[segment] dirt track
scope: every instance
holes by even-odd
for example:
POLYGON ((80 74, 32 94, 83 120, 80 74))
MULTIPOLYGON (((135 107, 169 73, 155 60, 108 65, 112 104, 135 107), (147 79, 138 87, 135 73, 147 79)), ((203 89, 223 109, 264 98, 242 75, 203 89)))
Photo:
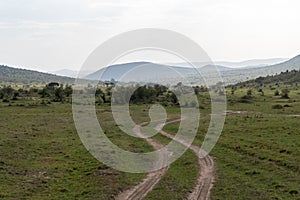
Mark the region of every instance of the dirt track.
MULTIPOLYGON (((161 134, 182 144, 189 147, 198 157, 198 164, 199 170, 197 178, 197 182, 196 186, 193 191, 188 197, 189 200, 206 200, 210 199, 210 191, 213 186, 215 175, 215 168, 213 159, 203 150, 201 149, 197 146, 193 145, 189 146, 189 145, 186 141, 178 139, 173 135, 166 132, 162 130, 159 130, 161 134)), ((167 124, 174 123, 185 119, 182 119, 184 118, 176 120, 170 121, 163 125, 158 125, 158 129, 163 126, 167 124)))
MULTIPOLYGON (((213 159, 204 151, 197 146, 193 145, 189 146, 189 144, 185 141, 177 138, 171 134, 161 130, 164 125, 173 123, 186 119, 182 118, 176 120, 170 121, 164 124, 159 124, 156 128, 161 134, 182 144, 189 147, 198 157, 198 164, 199 170, 196 185, 192 193, 189 194, 188 199, 191 200, 206 200, 210 199, 210 191, 213 186, 215 174, 215 168, 213 159)), ((162 169, 148 174, 146 178, 139 184, 131 189, 130 189, 119 194, 116 198, 116 200, 139 200, 144 198, 153 188, 160 180, 169 168, 164 168, 162 169)), ((162 145, 150 138, 146 138, 146 141, 156 149, 162 148, 162 145)), ((140 135, 140 126, 136 126, 133 130, 137 135, 140 135)), ((166 158, 159 158, 164 162, 166 158)))
MULTIPOLYGON (((154 172, 149 173, 145 179, 139 184, 132 188, 119 194, 115 199, 118 200, 139 200, 144 198, 153 188, 160 180, 169 168, 167 167, 154 172)), ((163 145, 157 142, 151 138, 147 138, 145 139, 152 147, 153 145, 154 149, 159 149, 163 147, 163 145)), ((141 126, 136 126, 133 130, 136 135, 141 135, 140 130, 141 126)), ((160 157, 158 162, 168 162, 168 158, 160 157)))

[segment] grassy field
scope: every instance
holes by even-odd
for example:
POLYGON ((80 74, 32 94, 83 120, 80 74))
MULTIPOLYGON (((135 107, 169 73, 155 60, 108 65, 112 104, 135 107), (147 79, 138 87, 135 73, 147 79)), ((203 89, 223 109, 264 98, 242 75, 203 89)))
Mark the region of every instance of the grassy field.
POLYGON ((221 137, 212 154, 215 158, 217 165, 217 177, 216 186, 213 190, 212 195, 212 199, 298 199, 300 172, 299 165, 300 161, 299 146, 300 137, 297 125, 299 118, 293 117, 290 118, 274 116, 258 117, 254 114, 245 116, 229 116, 225 127, 221 137))
POLYGON ((223 132, 219 141, 212 153, 216 160, 218 169, 216 185, 212 193, 214 199, 300 199, 299 191, 300 185, 300 150, 299 152, 300 142, 299 122, 300 116, 293 116, 300 113, 300 97, 299 90, 291 90, 290 99, 283 99, 277 96, 275 98, 273 90, 266 90, 263 97, 258 93, 254 93, 252 103, 232 103, 245 94, 246 89, 242 89, 237 91, 234 96, 228 95, 228 98, 233 101, 228 106, 228 110, 242 111, 246 111, 242 114, 234 114, 227 116, 226 123, 223 132), (283 109, 274 109, 273 106, 278 104, 283 105, 283 109))
MULTIPOLYGON (((36 105, 31 102, 22 102, 22 106, 17 102, 0 103, 0 180, 0 199, 110 199, 120 191, 129 188, 142 180, 145 174, 128 174, 108 168, 92 157, 82 144, 75 130, 70 104, 53 103, 48 105, 36 105)), ((228 110, 243 111, 239 113, 233 113, 227 116, 225 126, 219 141, 211 153, 215 159, 217 167, 217 176, 215 186, 212 192, 212 199, 300 199, 300 150, 299 117, 295 116, 300 114, 300 90, 291 90, 289 99, 283 99, 275 95, 273 90, 264 89, 264 96, 254 90, 249 103, 243 103, 239 101, 247 92, 248 88, 240 88, 232 95, 228 90, 228 110), (282 105, 281 109, 274 109, 274 105, 282 105)), ((194 188, 197 171, 197 158, 191 151, 187 151, 182 157, 171 165, 169 170, 158 185, 149 194, 145 199, 183 199, 194 188)), ((141 152, 146 152, 154 150, 144 140, 131 137, 120 132, 113 120, 109 107, 97 109, 97 113, 108 137, 119 146, 130 151, 141 152)), ((206 132, 210 117, 208 113, 209 109, 207 101, 203 101, 201 112, 202 116, 197 137, 194 143, 200 145, 206 132)), ((131 115, 137 124, 148 120, 148 105, 135 105, 131 107, 131 115)), ((168 118, 175 119, 180 116, 177 108, 168 108, 168 118)), ((163 129, 175 135, 179 124, 170 124, 163 129)), ((170 140, 156 134, 155 139, 166 145, 170 140)))
MULTIPOLYGON (((0 176, 2 183, 0 186, 0 199, 7 199, 111 199, 122 190, 127 189, 135 185, 142 180, 145 176, 144 174, 129 174, 110 169, 92 157, 82 144, 76 132, 73 121, 71 110, 71 105, 67 104, 55 103, 45 106, 37 106, 30 102, 21 102, 26 106, 19 106, 19 102, 15 102, 10 105, 4 103, 1 105, 0 122, 0 145, 1 149, 0 164, 0 176)), ((197 171, 197 159, 192 152, 188 152, 174 163, 161 182, 149 195, 146 199, 157 199, 157 195, 160 194, 161 198, 182 199, 194 187, 197 171)), ((144 140, 131 137, 120 132, 113 120, 111 113, 107 106, 103 109, 97 109, 97 113, 102 127, 110 139, 121 148, 131 151, 140 152, 151 151, 153 150, 144 140)), ((146 110, 149 106, 133 106, 132 111, 135 116, 134 120, 138 123, 149 120, 146 110)), ((174 118, 178 117, 177 109, 170 109, 169 117, 174 118)), ((156 139, 165 144, 169 142, 169 140, 157 134, 156 139)))
MULTIPOLYGON (((100 163, 89 154, 82 144, 76 132, 73 121, 71 110, 71 105, 58 103, 45 106, 31 106, 23 107, 2 105, 0 115, 0 147, 1 151, 0 160, 0 198, 5 199, 110 199, 122 189, 128 188, 133 185, 137 184, 144 176, 143 174, 128 174, 111 169, 100 163)), ((146 142, 137 142, 134 140, 126 140, 126 136, 118 135, 120 141, 124 140, 128 149, 140 151, 150 148, 146 142)), ((110 128, 110 134, 118 133, 115 128, 110 128)), ((109 120, 105 126, 114 127, 109 120)))
MULTIPOLYGON (((283 99, 279 96, 274 96, 274 90, 266 90, 263 96, 257 92, 253 92, 250 103, 239 103, 239 101, 247 92, 248 88, 244 88, 236 91, 234 95, 227 94, 229 99, 228 110, 232 110, 232 114, 228 114, 222 134, 217 144, 211 153, 215 159, 217 167, 217 176, 215 186, 212 192, 212 199, 300 199, 300 169, 299 165, 300 161, 300 134, 299 130, 300 108, 300 95, 299 90, 291 90, 289 99, 283 99), (273 105, 282 105, 282 109, 274 109, 273 105)), ((200 123, 198 134, 194 143, 201 146, 210 118, 207 114, 207 109, 202 111, 203 114, 200 123)), ((178 129, 178 124, 169 124, 163 129, 172 133, 176 133, 178 129)))

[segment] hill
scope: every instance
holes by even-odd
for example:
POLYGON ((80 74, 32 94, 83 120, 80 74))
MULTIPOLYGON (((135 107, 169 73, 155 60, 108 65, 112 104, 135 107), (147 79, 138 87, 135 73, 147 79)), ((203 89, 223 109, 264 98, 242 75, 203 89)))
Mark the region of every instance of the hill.
POLYGON ((137 81, 142 81, 140 82, 155 80, 159 80, 169 78, 178 78, 181 76, 186 76, 193 75, 197 72, 194 68, 178 67, 148 62, 131 62, 133 63, 128 63, 112 65, 105 68, 99 70, 85 77, 86 78, 92 80, 97 80, 108 81, 112 79, 126 81, 124 82, 137 81))
POLYGON ((238 83, 237 86, 243 85, 252 86, 270 84, 295 84, 300 83, 300 70, 294 70, 290 71, 282 72, 280 74, 274 75, 269 75, 265 77, 259 77, 253 80, 245 81, 247 82, 238 83))
POLYGON ((227 67, 220 65, 213 65, 209 64, 211 65, 206 65, 200 68, 200 71, 203 72, 208 72, 215 71, 216 68, 219 72, 222 72, 234 70, 233 68, 227 67))
MULTIPOLYGON (((297 56, 285 62, 274 65, 269 66, 261 68, 263 69, 261 70, 278 71, 284 71, 288 70, 290 71, 296 69, 296 70, 300 69, 300 55, 297 56)), ((276 73, 278 73, 277 71, 276 73)))
MULTIPOLYGON (((184 78, 187 82, 198 84, 202 84, 203 80, 199 75, 199 71, 204 74, 212 80, 217 78, 218 76, 212 68, 216 67, 219 71, 226 85, 234 84, 254 79, 263 76, 274 75, 285 71, 300 70, 300 55, 299 55, 289 60, 278 64, 268 66, 260 67, 232 68, 226 67, 219 65, 211 66, 213 65, 206 65, 196 69, 189 67, 182 67, 146 62, 136 62, 112 65, 88 75, 84 78, 91 80, 99 80, 100 76, 102 81, 119 80, 126 82, 134 81, 135 82, 150 82, 154 80, 158 80, 163 83, 176 83, 180 81, 184 78)), ((6 66, 0 65, 0 83, 39 84, 43 84, 47 82, 73 83, 75 79, 69 77, 23 69, 19 69, 6 66)))
MULTIPOLYGON (((211 79, 218 77, 214 70, 210 70, 215 66, 219 71, 224 81, 227 85, 234 84, 257 78, 260 76, 274 75, 282 72, 300 69, 300 55, 287 61, 277 64, 268 66, 256 67, 235 68, 231 68, 219 65, 211 66, 213 65, 206 65, 201 67, 197 70, 193 68, 189 67, 182 67, 167 65, 158 64, 149 62, 139 62, 129 63, 114 65, 101 69, 94 73, 87 76, 86 78, 93 80, 98 80, 101 76, 101 80, 112 80, 110 79, 120 80, 125 74, 126 78, 126 81, 134 81, 161 80, 171 80, 175 82, 177 78, 185 77, 188 81, 200 84, 201 82, 201 78, 198 74, 198 70, 202 73, 205 73, 207 77, 211 77, 211 79)), ((279 61, 278 59, 270 61, 279 61)), ((260 60, 261 63, 266 60, 260 60)), ((255 61, 250 61, 253 63, 255 61)))
POLYGON ((63 76, 75 78, 77 77, 78 71, 66 69, 60 69, 62 70, 53 71, 49 71, 49 73, 60 76, 63 76))
POLYGON ((262 76, 275 75, 285 71, 300 70, 300 55, 297 56, 289 60, 282 63, 277 64, 268 66, 252 68, 241 68, 228 71, 224 71, 221 73, 225 83, 228 85, 230 84, 234 84, 250 80, 255 79, 262 76))
POLYGON ((121 80, 127 82, 133 81, 136 82, 144 82, 156 80, 157 81, 164 82, 168 80, 177 83, 176 80, 180 81, 181 77, 194 77, 199 75, 199 73, 210 73, 214 72, 213 68, 217 68, 221 72, 234 70, 231 68, 226 67, 215 65, 217 66, 210 65, 206 65, 200 68, 184 67, 173 66, 167 65, 148 62, 134 62, 132 63, 128 63, 113 65, 107 67, 99 70, 85 77, 86 78, 92 80, 97 80, 108 81, 112 79, 117 80, 121 80))
MULTIPOLYGON (((223 66, 229 68, 245 68, 260 67, 272 65, 284 62, 288 60, 289 59, 281 58, 273 58, 269 59, 257 59, 247 60, 239 62, 220 61, 212 62, 216 65, 223 66)), ((184 67, 190 67, 190 64, 182 62, 183 63, 169 63, 168 65, 184 67)), ((203 67, 210 64, 211 63, 203 62, 197 62, 197 65, 201 67, 203 67)))
POLYGON ((222 65, 227 67, 242 68, 247 68, 268 66, 273 65, 287 61, 289 59, 279 58, 273 58, 269 59, 255 59, 238 62, 218 62, 219 65, 222 65))
POLYGON ((69 77, 59 76, 52 74, 39 72, 37 71, 23 69, 8 67, 9 66, 0 65, 0 84, 14 83, 19 84, 42 84, 50 82, 57 82, 65 84, 68 83, 70 84, 74 82, 74 79, 69 77))

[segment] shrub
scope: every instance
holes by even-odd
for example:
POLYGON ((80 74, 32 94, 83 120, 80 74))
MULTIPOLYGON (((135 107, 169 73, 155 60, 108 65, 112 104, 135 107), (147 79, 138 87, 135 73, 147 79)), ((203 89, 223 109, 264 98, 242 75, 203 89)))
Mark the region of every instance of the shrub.
POLYGON ((239 103, 253 103, 253 101, 248 99, 246 99, 240 98, 242 99, 236 101, 239 103))
POLYGON ((251 96, 252 94, 252 90, 251 89, 247 91, 247 96, 251 96))
POLYGON ((289 97, 289 92, 291 92, 287 89, 282 89, 281 94, 282 98, 284 98, 288 99, 289 97))
POLYGON ((291 106, 287 104, 286 104, 282 107, 293 107, 291 106))
POLYGON ((275 104, 277 105, 273 105, 272 108, 273 109, 283 109, 283 106, 279 104, 275 104))
POLYGON ((246 95, 244 96, 242 96, 241 99, 246 100, 252 99, 252 96, 246 95))

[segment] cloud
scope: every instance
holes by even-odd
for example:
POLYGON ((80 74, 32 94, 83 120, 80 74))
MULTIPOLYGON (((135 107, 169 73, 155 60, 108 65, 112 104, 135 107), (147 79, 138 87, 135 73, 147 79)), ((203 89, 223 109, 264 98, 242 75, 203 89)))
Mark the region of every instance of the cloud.
POLYGON ((88 54, 102 42, 116 34, 133 29, 148 27, 165 28, 183 33, 200 44, 214 60, 234 60, 247 59, 253 57, 288 57, 300 52, 299 36, 300 32, 299 22, 300 16, 298 9, 300 5, 299 0, 250 0, 241 1, 237 0, 150 0, 34 0, 0 0, 0 42, 5 45, 0 45, 0 62, 10 63, 16 65, 39 66, 74 66, 78 68, 88 54), (39 55, 41 59, 34 59, 34 55, 39 55))

